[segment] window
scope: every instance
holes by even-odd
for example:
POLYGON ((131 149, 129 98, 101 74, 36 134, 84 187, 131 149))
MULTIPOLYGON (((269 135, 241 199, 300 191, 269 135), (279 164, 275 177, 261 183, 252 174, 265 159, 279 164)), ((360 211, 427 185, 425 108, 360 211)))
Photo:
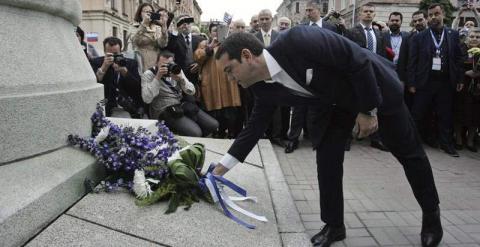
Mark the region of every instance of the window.
POLYGON ((127 37, 128 39, 128 34, 127 30, 123 30, 123 43, 125 48, 124 49, 127 47, 127 41, 128 43, 127 37))
POLYGON ((114 26, 112 28, 112 35, 113 37, 117 37, 118 33, 118 28, 114 26))
POLYGON ((328 2, 323 2, 322 7, 322 11, 325 15, 328 11, 328 2))
POLYGON ((127 13, 126 9, 127 7, 126 0, 122 0, 122 14, 128 16, 127 13))
POLYGON ((299 8, 299 2, 296 2, 296 8, 295 13, 300 13, 299 8))
POLYGON ((116 6, 116 0, 110 0, 111 4, 111 9, 115 11, 117 11, 116 6))

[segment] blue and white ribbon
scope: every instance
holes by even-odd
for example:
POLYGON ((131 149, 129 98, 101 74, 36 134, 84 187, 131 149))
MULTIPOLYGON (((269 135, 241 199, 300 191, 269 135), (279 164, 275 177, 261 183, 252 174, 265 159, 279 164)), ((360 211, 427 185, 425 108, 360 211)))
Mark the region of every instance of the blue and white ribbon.
POLYGON ((244 201, 249 200, 255 202, 257 201, 256 197, 248 197, 246 191, 242 188, 236 185, 232 182, 221 176, 213 175, 212 171, 215 166, 211 165, 208 170, 206 175, 200 179, 199 183, 201 188, 205 191, 208 189, 212 198, 215 203, 219 203, 223 210, 225 215, 233 220, 239 224, 244 226, 250 229, 255 229, 256 226, 245 222, 238 218, 229 211, 228 208, 229 207, 234 210, 251 218, 264 222, 268 222, 267 217, 257 215, 240 207, 233 202, 236 201, 244 201), (226 194, 224 190, 225 185, 243 197, 231 197, 226 194))

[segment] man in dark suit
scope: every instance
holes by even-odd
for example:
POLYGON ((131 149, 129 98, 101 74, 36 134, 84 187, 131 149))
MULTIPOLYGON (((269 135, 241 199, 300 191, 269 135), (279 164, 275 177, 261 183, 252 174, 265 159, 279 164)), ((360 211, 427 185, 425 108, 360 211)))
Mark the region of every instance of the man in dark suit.
POLYGON ((204 40, 201 35, 191 35, 191 24, 194 20, 193 18, 187 15, 180 15, 177 20, 177 24, 178 34, 176 35, 169 33, 169 40, 166 49, 174 53, 176 63, 181 67, 189 81, 198 87, 199 76, 198 78, 199 67, 198 63, 194 62, 193 55, 194 52, 197 48, 200 42, 204 40))
POLYGON ((383 34, 385 46, 393 52, 393 56, 391 60, 394 64, 396 66, 396 70, 400 80, 401 80, 405 86, 406 76, 406 72, 408 56, 408 38, 409 34, 400 30, 403 20, 403 15, 399 12, 393 12, 389 14, 388 24, 389 30, 383 34))
MULTIPOLYGON (((272 122, 269 128, 266 132, 268 137, 272 143, 280 146, 285 147, 284 139, 285 139, 287 135, 290 117, 290 112, 288 107, 278 107, 273 114, 272 122)), ((267 9, 259 11, 258 18, 260 30, 254 34, 264 45, 266 47, 270 46, 277 38, 279 34, 278 32, 272 29, 272 25, 273 17, 271 11, 267 9)))
MULTIPOLYGON (((345 36, 360 46, 369 50, 372 52, 377 54, 388 59, 386 48, 383 37, 382 32, 374 28, 373 28, 372 24, 376 14, 374 5, 367 3, 361 7, 360 17, 360 23, 345 32, 345 36)), ((380 139, 379 135, 375 132, 370 136, 371 146, 375 148, 379 149, 383 151, 388 151, 388 150, 380 139)), ((350 150, 351 137, 347 142, 345 146, 345 150, 350 150)))
POLYGON ((325 29, 300 25, 282 33, 270 47, 264 49, 255 37, 249 34, 233 34, 219 48, 216 55, 230 79, 237 81, 241 86, 251 88, 255 96, 255 103, 252 115, 247 126, 239 135, 227 153, 216 166, 213 173, 217 175, 223 175, 237 163, 243 161, 256 144, 265 129, 275 107, 279 105, 307 105, 315 109, 318 114, 309 120, 309 133, 317 153, 318 176, 320 192, 321 218, 327 225, 311 239, 315 246, 329 246, 332 242, 341 240, 345 238, 342 183, 344 150, 345 143, 354 125, 358 124, 360 137, 367 136, 376 130, 379 125, 379 131, 385 143, 403 166, 415 196, 423 211, 422 231, 421 235, 423 246, 436 246, 442 238, 443 232, 440 219, 439 201, 430 164, 415 130, 415 126, 403 101, 403 89, 392 63, 364 49, 358 49, 358 45, 335 33, 325 29), (262 82, 270 78, 276 83, 262 82), (313 76, 307 76, 307 71, 311 71, 313 76))
POLYGON ((122 41, 115 37, 107 37, 103 42, 105 56, 95 58, 91 60, 91 65, 96 76, 98 82, 104 85, 104 93, 107 100, 106 107, 106 116, 111 116, 114 109, 119 106, 129 113, 132 118, 143 118, 144 109, 145 109, 144 103, 141 97, 141 81, 136 60, 125 58, 121 55, 122 41))
MULTIPOLYGON (((285 153, 291 153, 298 148, 299 142, 299 138, 303 128, 305 132, 307 132, 306 125, 305 125, 308 113, 308 106, 296 106, 292 108, 292 112, 290 129, 288 133, 288 141, 285 148, 285 153)), ((314 27, 323 28, 330 30, 337 33, 341 34, 339 28, 332 24, 328 22, 323 20, 320 15, 320 6, 317 1, 313 0, 307 2, 306 9, 306 16, 309 21, 301 24, 314 27)), ((304 132, 304 136, 307 136, 309 134, 304 132)))
POLYGON ((443 21, 444 15, 444 11, 442 6, 438 4, 432 4, 428 10, 428 16, 429 28, 414 36, 410 45, 408 65, 408 75, 407 86, 410 93, 414 94, 414 99, 412 109, 412 115, 418 126, 423 126, 423 120, 430 106, 433 105, 437 117, 439 141, 440 147, 448 154, 453 157, 459 157, 453 145, 453 97, 455 89, 461 90, 463 85, 461 81, 463 77, 463 67, 458 32, 444 26, 443 21))

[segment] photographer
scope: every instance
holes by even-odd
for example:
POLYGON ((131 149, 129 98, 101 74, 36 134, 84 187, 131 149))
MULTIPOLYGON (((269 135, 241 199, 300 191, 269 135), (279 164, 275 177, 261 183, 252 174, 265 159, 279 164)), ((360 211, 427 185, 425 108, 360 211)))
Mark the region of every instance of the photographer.
POLYGON ((124 110, 128 112, 132 118, 143 118, 143 102, 141 98, 140 77, 138 71, 138 65, 135 60, 124 58, 120 52, 122 47, 122 43, 121 40, 115 37, 107 37, 103 42, 105 56, 96 58, 90 61, 98 82, 104 85, 104 93, 107 100, 106 109, 106 116, 111 116, 113 111, 117 106, 121 106, 124 110))
POLYGON ((173 131, 178 134, 186 136, 193 136, 197 137, 206 136, 214 131, 218 128, 218 122, 206 113, 200 109, 193 103, 182 101, 183 93, 187 95, 193 95, 195 92, 195 87, 185 76, 179 65, 174 63, 173 53, 166 51, 162 51, 157 58, 157 65, 145 71, 142 76, 141 83, 141 87, 142 97, 145 102, 150 104, 150 108, 151 118, 165 121, 166 125, 173 131))
POLYGON ((168 41, 168 32, 167 34, 168 25, 172 18, 165 9, 159 8, 156 12, 150 3, 142 3, 137 10, 134 19, 137 23, 134 23, 131 38, 132 49, 137 52, 141 57, 142 65, 142 72, 155 65, 157 56, 161 49, 166 48, 168 41))

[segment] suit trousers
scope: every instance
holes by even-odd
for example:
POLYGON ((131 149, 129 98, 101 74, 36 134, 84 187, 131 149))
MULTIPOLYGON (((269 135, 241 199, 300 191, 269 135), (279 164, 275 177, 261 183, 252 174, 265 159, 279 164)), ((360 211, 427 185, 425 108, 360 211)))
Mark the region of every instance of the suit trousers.
MULTIPOLYGON (((435 185, 432 170, 418 134, 413 119, 408 111, 407 107, 404 105, 394 113, 378 115, 379 129, 380 136, 391 152, 402 165, 404 169, 407 179, 419 204, 424 212, 432 212, 437 209, 439 202, 438 194, 435 185)), ((335 109, 329 114, 332 114, 331 119, 321 141, 317 147, 317 167, 320 195, 321 218, 326 224, 335 225, 340 225, 344 223, 343 188, 342 180, 343 174, 344 148, 346 140, 350 136, 355 120, 355 114, 348 114, 335 109)))
POLYGON ((436 113, 437 118, 439 142, 440 145, 452 147, 453 141, 453 100, 454 90, 448 81, 443 81, 433 80, 428 82, 426 86, 421 89, 418 89, 414 96, 412 111, 412 115, 418 127, 425 126, 424 122, 429 110, 433 108, 436 113))

